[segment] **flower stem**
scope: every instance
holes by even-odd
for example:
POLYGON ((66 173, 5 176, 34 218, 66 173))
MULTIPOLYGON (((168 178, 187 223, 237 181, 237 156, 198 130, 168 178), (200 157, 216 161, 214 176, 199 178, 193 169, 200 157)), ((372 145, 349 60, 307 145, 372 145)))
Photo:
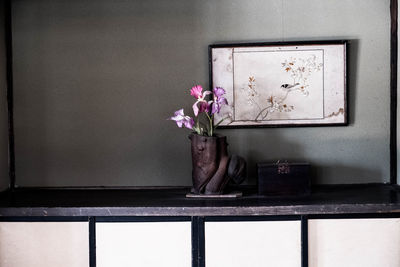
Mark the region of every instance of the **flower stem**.
POLYGON ((207 117, 209 120, 210 129, 209 130, 209 136, 213 136, 213 118, 212 120, 213 114, 210 118, 210 115, 206 112, 204 113, 208 116, 207 117))
POLYGON ((196 133, 200 135, 201 134, 199 122, 197 119, 196 126, 192 128, 194 129, 196 133))

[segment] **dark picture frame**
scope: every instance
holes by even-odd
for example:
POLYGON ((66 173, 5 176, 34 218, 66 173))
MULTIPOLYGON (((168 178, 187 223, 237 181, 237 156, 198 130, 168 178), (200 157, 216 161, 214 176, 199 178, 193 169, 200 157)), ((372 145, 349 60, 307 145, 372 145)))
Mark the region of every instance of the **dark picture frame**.
POLYGON ((278 42, 219 44, 209 45, 210 88, 221 87, 225 89, 228 103, 215 117, 215 121, 225 120, 218 127, 223 128, 276 127, 330 126, 347 126, 348 122, 347 53, 348 40, 330 40, 326 41, 278 42))

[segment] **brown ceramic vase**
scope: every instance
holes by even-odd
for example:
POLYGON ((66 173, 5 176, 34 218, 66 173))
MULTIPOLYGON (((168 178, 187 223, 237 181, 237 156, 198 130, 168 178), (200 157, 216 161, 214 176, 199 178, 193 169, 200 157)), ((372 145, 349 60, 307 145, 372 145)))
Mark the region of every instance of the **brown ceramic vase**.
POLYGON ((229 179, 227 177, 227 169, 229 161, 227 150, 226 136, 217 136, 213 137, 203 136, 195 134, 191 134, 189 138, 191 141, 192 165, 192 177, 193 187, 192 192, 196 194, 221 194, 229 179))

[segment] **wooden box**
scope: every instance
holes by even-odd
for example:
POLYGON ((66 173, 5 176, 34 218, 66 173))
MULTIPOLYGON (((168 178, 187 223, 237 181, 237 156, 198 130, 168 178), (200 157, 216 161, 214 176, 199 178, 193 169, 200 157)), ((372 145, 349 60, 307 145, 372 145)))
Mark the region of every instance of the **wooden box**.
POLYGON ((310 165, 309 163, 281 163, 261 163, 257 164, 258 180, 258 194, 268 196, 300 196, 309 195, 311 192, 310 165))

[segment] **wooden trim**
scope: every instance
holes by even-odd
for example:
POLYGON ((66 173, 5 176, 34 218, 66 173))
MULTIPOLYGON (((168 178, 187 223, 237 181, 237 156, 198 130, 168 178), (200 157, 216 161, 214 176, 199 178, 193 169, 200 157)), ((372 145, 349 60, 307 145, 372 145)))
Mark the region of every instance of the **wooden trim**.
POLYGON ((89 266, 92 267, 96 267, 96 217, 89 217, 89 266))
POLYGON ((395 212, 397 213, 371 213, 351 214, 316 214, 308 215, 308 220, 315 219, 385 219, 396 218, 400 218, 400 212, 395 212))
POLYGON ((192 221, 191 217, 187 216, 180 216, 176 215, 178 216, 96 216, 96 223, 123 223, 142 222, 173 222, 192 221))
POLYGON ((42 216, 6 216, 4 217, 0 217, 0 222, 86 222, 90 219, 89 218, 85 216, 48 216, 50 217, 42 216))
POLYGON ((204 217, 192 217, 192 267, 205 267, 205 240, 204 221, 204 217))
POLYGON ((301 216, 301 266, 304 267, 308 267, 308 218, 305 214, 305 216, 301 216))
POLYGON ((241 221, 296 221, 301 220, 301 216, 299 215, 267 215, 261 216, 257 215, 255 216, 219 216, 205 217, 205 221, 208 222, 222 222, 241 221))
POLYGON ((150 190, 154 191, 171 190, 186 190, 189 192, 191 188, 190 186, 55 186, 41 187, 37 186, 27 187, 24 186, 22 187, 15 188, 14 192, 39 191, 43 190, 46 191, 56 191, 60 190, 65 191, 77 191, 81 190, 82 191, 86 190, 93 191, 97 191, 120 190, 150 190))
POLYGON ((347 40, 341 39, 343 40, 331 40, 301 41, 279 42, 254 42, 232 43, 218 43, 209 45, 209 49, 216 48, 242 47, 253 47, 274 46, 284 46, 305 45, 326 45, 333 44, 331 45, 341 44, 345 44, 349 41, 347 40))
POLYGON ((391 0, 390 4, 391 24, 390 54, 390 184, 397 184, 397 119, 397 78, 398 36, 398 0, 391 0))

